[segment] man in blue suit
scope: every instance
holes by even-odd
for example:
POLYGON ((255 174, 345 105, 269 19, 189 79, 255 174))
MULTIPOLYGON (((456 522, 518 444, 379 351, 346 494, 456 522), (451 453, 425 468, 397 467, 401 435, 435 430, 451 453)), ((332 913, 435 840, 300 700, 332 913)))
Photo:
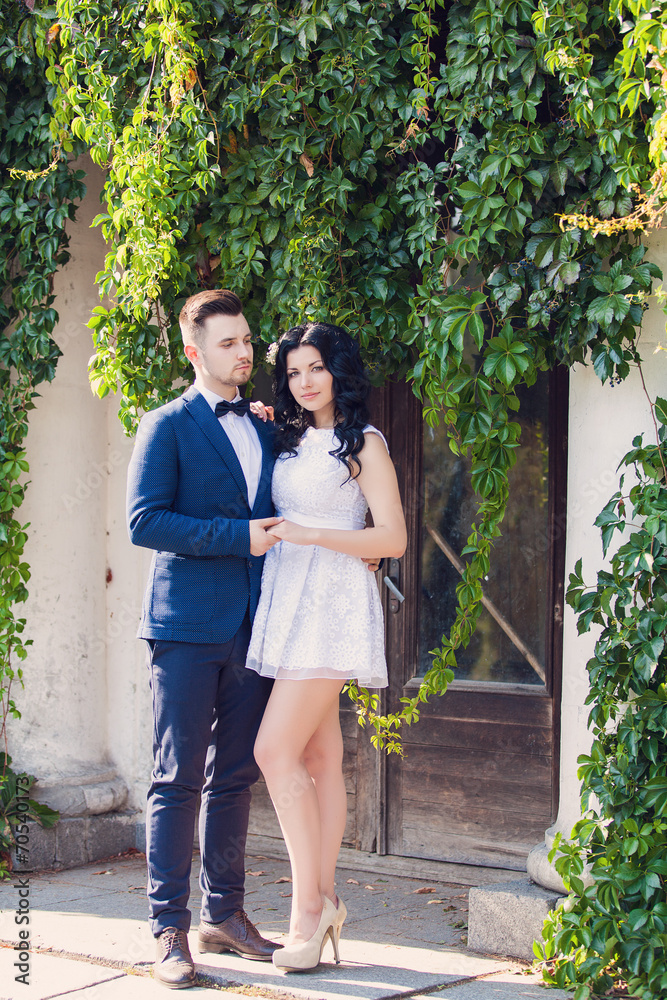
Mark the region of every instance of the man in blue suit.
POLYGON ((276 522, 271 501, 272 428, 250 413, 238 390, 251 377, 253 358, 251 335, 237 295, 223 289, 197 293, 186 301, 179 318, 185 353, 196 373, 195 384, 179 398, 143 416, 129 470, 128 512, 131 541, 154 551, 138 635, 147 641, 153 709, 154 768, 148 796, 147 821, 148 892, 151 928, 157 939, 155 978, 172 989, 194 985, 195 973, 187 938, 191 917, 187 904, 197 801, 201 790, 199 825, 202 900, 199 951, 233 951, 247 958, 269 960, 277 945, 261 937, 244 912, 244 857, 251 787, 259 775, 253 756, 254 741, 272 683, 245 668, 245 657, 260 588, 263 556, 277 539, 266 532, 276 522))

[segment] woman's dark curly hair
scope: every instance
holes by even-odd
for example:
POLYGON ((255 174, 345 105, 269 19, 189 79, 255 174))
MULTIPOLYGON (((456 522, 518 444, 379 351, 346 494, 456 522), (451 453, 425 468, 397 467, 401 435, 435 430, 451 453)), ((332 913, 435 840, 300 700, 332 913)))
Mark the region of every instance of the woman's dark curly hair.
POLYGON ((279 339, 274 378, 276 445, 277 453, 296 454, 296 447, 303 434, 313 422, 310 414, 297 403, 290 390, 287 375, 287 355, 300 346, 311 345, 319 351, 325 368, 333 376, 334 414, 334 431, 340 445, 329 453, 348 466, 352 479, 361 472, 361 464, 357 456, 364 444, 364 429, 370 419, 367 403, 370 385, 362 362, 358 345, 344 329, 327 323, 315 322, 291 328, 279 339))

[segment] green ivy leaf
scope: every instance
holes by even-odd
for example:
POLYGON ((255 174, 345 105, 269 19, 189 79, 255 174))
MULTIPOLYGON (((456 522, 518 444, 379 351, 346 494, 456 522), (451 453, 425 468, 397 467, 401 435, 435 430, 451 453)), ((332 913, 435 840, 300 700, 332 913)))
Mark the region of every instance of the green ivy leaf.
POLYGON ((654 410, 656 417, 661 424, 667 425, 667 400, 661 397, 657 397, 654 404, 654 410))

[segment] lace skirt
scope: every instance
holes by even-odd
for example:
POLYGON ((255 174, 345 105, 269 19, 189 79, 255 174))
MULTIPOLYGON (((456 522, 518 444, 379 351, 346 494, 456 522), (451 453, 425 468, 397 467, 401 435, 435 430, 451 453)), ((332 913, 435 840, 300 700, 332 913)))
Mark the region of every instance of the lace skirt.
POLYGON ((254 621, 246 666, 263 676, 275 678, 304 679, 311 678, 356 679, 361 686, 386 687, 387 672, 384 648, 384 624, 380 597, 374 576, 360 559, 317 546, 300 546, 281 540, 265 556, 260 600, 254 621))

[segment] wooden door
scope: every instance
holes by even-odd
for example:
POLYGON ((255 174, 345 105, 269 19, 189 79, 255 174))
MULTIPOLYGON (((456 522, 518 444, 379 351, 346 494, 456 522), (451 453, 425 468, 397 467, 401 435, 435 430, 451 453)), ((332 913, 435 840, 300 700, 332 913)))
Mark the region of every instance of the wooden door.
MULTIPOLYGON (((522 447, 511 477, 511 498, 501 538, 496 545, 484 594, 491 602, 491 613, 485 609, 469 649, 460 652, 455 681, 445 695, 434 699, 422 710, 420 723, 404 729, 405 758, 378 756, 342 701, 350 803, 346 842, 377 853, 524 869, 527 852, 540 841, 556 814, 564 544, 567 373, 544 375, 521 398, 522 447)), ((401 697, 413 695, 430 663, 429 650, 435 648, 453 620, 458 573, 455 567, 476 512, 465 464, 449 451, 444 429, 433 431, 422 424, 420 404, 405 384, 393 384, 376 395, 373 420, 386 432, 397 469, 408 522, 409 542, 405 556, 383 568, 406 597, 403 604, 384 594, 390 684, 382 699, 385 709, 398 710, 401 697)))

